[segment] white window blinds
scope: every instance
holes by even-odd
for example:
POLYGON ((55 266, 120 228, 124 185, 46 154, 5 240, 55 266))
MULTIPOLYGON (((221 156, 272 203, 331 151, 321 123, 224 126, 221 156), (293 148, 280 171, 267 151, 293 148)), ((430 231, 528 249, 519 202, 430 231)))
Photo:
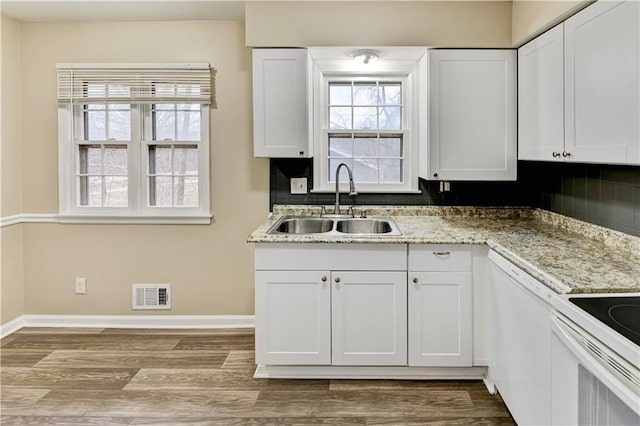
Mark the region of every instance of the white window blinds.
POLYGON ((215 105, 215 69, 204 63, 196 64, 57 64, 58 101, 69 103, 98 103, 102 104, 133 103, 161 103, 161 102, 186 104, 191 103, 215 105))

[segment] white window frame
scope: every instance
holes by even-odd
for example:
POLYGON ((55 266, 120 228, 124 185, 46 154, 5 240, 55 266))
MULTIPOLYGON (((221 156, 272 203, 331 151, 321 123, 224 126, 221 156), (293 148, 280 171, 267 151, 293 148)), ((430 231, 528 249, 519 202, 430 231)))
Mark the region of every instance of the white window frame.
MULTIPOLYGON (((78 146, 94 142, 72 137, 83 134, 81 127, 83 110, 83 104, 60 103, 58 107, 59 193, 59 220, 63 223, 139 223, 162 224, 207 224, 211 223, 210 190, 210 105, 201 104, 201 141, 154 141, 144 137, 152 133, 143 130, 143 126, 151 126, 150 105, 131 103, 131 142, 112 141, 116 144, 128 144, 128 207, 100 207, 80 206, 77 201, 78 187, 77 175, 79 170, 78 146), (157 207, 148 205, 149 183, 148 145, 164 145, 198 145, 198 207, 157 207)), ((101 144, 101 140, 94 143, 101 144)))
MULTIPOLYGON (((419 132, 419 63, 415 61, 392 61, 381 63, 374 63, 367 67, 355 66, 353 61, 335 60, 314 61, 313 82, 314 89, 313 116, 314 157, 314 186, 312 192, 335 192, 335 182, 329 182, 336 177, 329 177, 328 153, 329 155, 328 137, 329 133, 340 133, 340 130, 328 130, 328 94, 329 82, 344 81, 361 81, 402 82, 402 131, 388 131, 388 133, 403 133, 403 183, 356 183, 356 191, 363 193, 420 193, 418 176, 419 156, 418 148, 419 132)), ((349 191, 348 182, 340 182, 340 191, 349 191)), ((359 133, 349 129, 348 133, 359 133)), ((371 133, 364 129, 362 133, 371 133)))

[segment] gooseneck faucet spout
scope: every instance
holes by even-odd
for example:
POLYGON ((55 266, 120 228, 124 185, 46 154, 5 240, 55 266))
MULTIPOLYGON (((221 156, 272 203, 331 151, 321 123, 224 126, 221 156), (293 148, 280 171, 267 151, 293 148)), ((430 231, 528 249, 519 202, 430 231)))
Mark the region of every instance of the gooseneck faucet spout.
POLYGON ((349 180, 349 195, 353 196, 357 195, 353 178, 352 170, 350 168, 346 163, 340 163, 336 170, 335 183, 335 187, 336 197, 335 202, 334 215, 340 215, 339 192, 339 182, 340 170, 343 166, 347 169, 349 180))

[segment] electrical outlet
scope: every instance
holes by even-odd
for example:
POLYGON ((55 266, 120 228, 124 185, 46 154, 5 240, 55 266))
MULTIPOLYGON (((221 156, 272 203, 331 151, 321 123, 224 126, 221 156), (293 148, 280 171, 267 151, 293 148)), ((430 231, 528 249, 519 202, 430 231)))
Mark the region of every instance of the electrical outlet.
POLYGON ((290 181, 290 193, 293 194, 307 194, 307 178, 292 178, 290 181))
POLYGON ((446 181, 440 181, 440 192, 449 192, 450 190, 450 182, 446 181))
POLYGON ((86 294, 86 278, 82 277, 76 277, 75 280, 75 293, 78 294, 86 294))

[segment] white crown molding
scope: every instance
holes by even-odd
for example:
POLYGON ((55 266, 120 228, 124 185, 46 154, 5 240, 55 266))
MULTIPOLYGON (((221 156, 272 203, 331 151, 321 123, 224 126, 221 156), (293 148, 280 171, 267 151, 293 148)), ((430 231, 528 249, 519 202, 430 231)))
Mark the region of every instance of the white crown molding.
POLYGON ((156 329, 160 328, 173 329, 205 329, 228 328, 254 328, 256 318, 252 315, 24 315, 0 326, 0 339, 5 337, 24 327, 61 327, 94 328, 141 328, 156 329))

